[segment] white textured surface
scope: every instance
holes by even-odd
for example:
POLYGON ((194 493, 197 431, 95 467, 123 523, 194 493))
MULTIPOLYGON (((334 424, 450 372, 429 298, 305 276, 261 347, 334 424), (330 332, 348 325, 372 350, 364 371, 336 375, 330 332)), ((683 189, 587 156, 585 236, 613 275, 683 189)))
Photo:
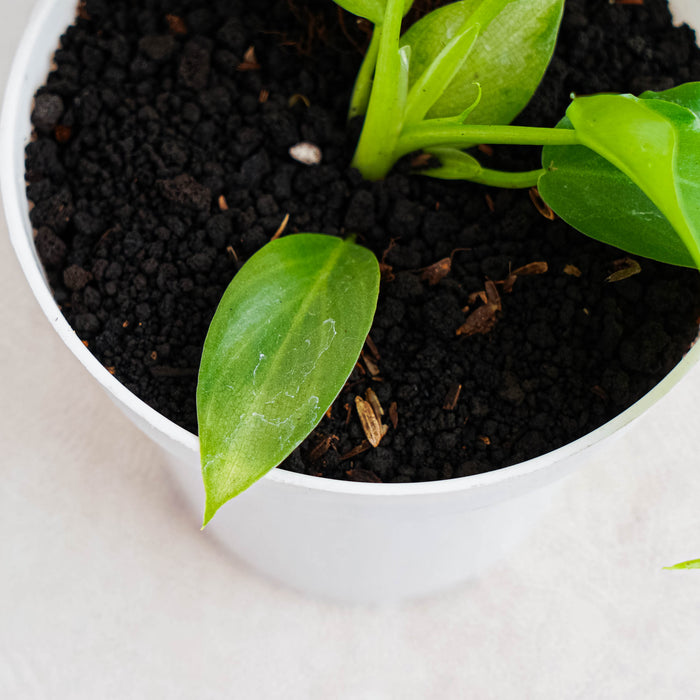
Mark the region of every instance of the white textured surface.
MULTIPOLYGON (((256 698, 377 700, 451 698, 700 698, 696 667, 700 646, 700 572, 666 572, 661 566, 700 555, 700 460, 693 445, 700 420, 694 409, 700 389, 700 370, 664 400, 615 446, 612 453, 566 481, 552 510, 518 553, 484 578, 435 599, 394 608, 341 608, 307 599, 266 582, 222 554, 182 517, 182 507, 156 450, 111 404, 49 328, 20 273, 2 223, 0 227, 0 618, 0 699, 256 698)), ((13 50, 33 3, 0 2, 5 11, 0 29, 0 71, 3 86, 13 50)))

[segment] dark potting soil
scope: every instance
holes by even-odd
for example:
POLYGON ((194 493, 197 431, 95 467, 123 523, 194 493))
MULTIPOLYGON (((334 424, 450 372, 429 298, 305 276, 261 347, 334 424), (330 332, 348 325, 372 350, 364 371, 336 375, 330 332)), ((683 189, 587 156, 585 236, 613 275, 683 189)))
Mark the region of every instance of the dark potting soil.
MULTIPOLYGON (((445 183, 408 175, 409 163, 400 164, 384 182, 366 183, 349 166, 358 129, 345 130, 345 113, 366 33, 328 0, 87 0, 62 40, 55 69, 37 95, 33 118, 37 137, 27 148, 28 195, 38 250, 63 313, 90 349, 130 390, 183 427, 196 432, 195 386, 202 344, 217 303, 238 267, 288 220, 284 232, 354 233, 384 261, 378 313, 363 357, 327 418, 283 466, 327 477, 397 482, 462 476, 500 467, 545 453, 601 425, 647 392, 679 361, 697 334, 700 293, 698 273, 629 257, 543 217, 526 191, 498 191, 461 183, 445 183), (370 388, 375 391, 389 429, 378 448, 368 448, 353 402, 370 388), (501 300, 485 334, 456 335, 487 290, 501 300), (289 148, 302 140, 321 148, 323 163, 307 167, 289 157, 289 148), (450 272, 432 285, 425 269, 451 256, 450 272), (510 271, 530 264, 531 274, 508 278, 510 271), (606 281, 616 270, 624 279, 606 281)), ((560 42, 544 83, 518 122, 551 127, 563 115, 571 92, 642 91, 700 79, 700 54, 688 27, 673 28, 665 0, 612 4, 607 0, 567 0, 560 42)), ((537 167, 537 151, 496 148, 479 153, 482 160, 520 169, 537 167)))

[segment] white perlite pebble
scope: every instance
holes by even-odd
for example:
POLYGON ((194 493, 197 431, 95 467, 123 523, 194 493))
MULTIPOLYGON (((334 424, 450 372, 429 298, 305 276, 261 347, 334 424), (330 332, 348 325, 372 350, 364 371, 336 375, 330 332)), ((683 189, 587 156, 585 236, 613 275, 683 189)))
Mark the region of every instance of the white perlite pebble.
POLYGON ((301 163, 308 165, 316 165, 320 163, 322 159, 321 149, 314 144, 307 142, 301 142, 289 148, 289 153, 292 158, 301 163))

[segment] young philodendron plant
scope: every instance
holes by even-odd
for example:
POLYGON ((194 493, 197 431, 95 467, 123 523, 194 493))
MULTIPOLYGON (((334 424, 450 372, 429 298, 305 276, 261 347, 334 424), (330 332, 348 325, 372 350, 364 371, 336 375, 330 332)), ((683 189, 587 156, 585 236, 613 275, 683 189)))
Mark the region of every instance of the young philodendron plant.
MULTIPOLYGON (((435 164, 418 174, 512 188, 537 187, 542 198, 562 219, 589 236, 638 255, 681 266, 700 267, 700 83, 687 84, 659 93, 648 92, 639 96, 607 94, 573 98, 564 118, 553 128, 508 126, 532 97, 552 57, 565 0, 461 0, 429 13, 401 35, 401 24, 412 0, 335 0, 341 7, 372 22, 375 31, 356 81, 349 117, 365 117, 353 164, 368 180, 382 179, 398 159, 417 150, 430 154, 435 164), (465 150, 477 144, 542 145, 541 167, 527 172, 504 172, 485 168, 465 150)), ((202 468, 206 494, 205 525, 221 506, 285 459, 313 430, 341 390, 355 364, 372 323, 379 289, 379 265, 373 254, 353 241, 319 234, 294 234, 267 244, 242 267, 224 295, 206 339, 200 369, 197 397, 202 468)))

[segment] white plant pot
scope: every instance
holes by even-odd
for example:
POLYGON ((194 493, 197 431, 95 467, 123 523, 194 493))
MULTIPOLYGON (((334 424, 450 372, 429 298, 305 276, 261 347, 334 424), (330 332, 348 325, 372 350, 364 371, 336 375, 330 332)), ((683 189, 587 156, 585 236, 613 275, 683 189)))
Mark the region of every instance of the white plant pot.
MULTIPOLYGON (((301 591, 335 600, 366 602, 394 601, 433 593, 479 574, 506 554, 527 534, 545 508, 554 485, 600 450, 605 450, 633 421, 678 383, 700 356, 699 343, 657 387, 615 419, 578 440, 538 458, 485 474, 436 482, 405 484, 376 484, 343 482, 276 470, 220 510, 204 534, 216 537, 222 544, 258 570, 301 591)), ((199 527, 205 499, 200 473, 197 437, 164 418, 120 384, 85 347, 67 323, 53 299, 34 247, 25 193, 24 150, 31 137, 30 115, 34 92, 45 80, 60 33, 74 19, 76 0, 40 0, 18 49, 6 91, 0 136, 2 194, 12 243, 31 287, 44 312, 65 343, 126 415, 163 449, 192 511, 187 513, 194 529, 199 527)), ((700 4, 695 0, 676 0, 671 3, 676 19, 700 28, 700 4)))

